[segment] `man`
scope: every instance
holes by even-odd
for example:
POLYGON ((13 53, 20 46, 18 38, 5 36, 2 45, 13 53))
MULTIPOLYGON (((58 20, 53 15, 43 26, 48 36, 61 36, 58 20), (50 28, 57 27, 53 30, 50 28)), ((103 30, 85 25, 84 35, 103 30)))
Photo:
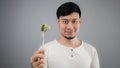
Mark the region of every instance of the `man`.
POLYGON ((97 52, 95 48, 89 44, 88 44, 83 41, 78 39, 77 36, 77 35, 79 31, 80 26, 82 22, 81 13, 81 11, 78 5, 72 2, 68 2, 63 4, 57 9, 57 24, 58 24, 61 35, 58 39, 52 41, 47 43, 46 45, 45 43, 45 46, 36 51, 31 58, 31 62, 32 68, 99 68, 99 61, 97 52))

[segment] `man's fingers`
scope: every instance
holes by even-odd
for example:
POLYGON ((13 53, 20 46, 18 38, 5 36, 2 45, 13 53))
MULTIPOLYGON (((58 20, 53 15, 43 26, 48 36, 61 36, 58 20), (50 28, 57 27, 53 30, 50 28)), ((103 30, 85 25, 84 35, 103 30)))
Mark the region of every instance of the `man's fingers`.
POLYGON ((41 54, 35 54, 33 57, 33 61, 37 62, 36 61, 46 58, 45 57, 45 55, 41 54))
POLYGON ((40 59, 44 59, 45 57, 44 53, 45 55, 45 49, 39 49, 41 50, 37 50, 32 56, 30 60, 32 60, 30 62, 32 63, 38 61, 40 59))
POLYGON ((45 64, 45 60, 44 59, 40 59, 42 60, 38 61, 37 66, 41 64, 45 64))
POLYGON ((40 68, 44 68, 45 65, 43 64, 41 64, 37 67, 40 68))
POLYGON ((32 61, 30 61, 33 68, 37 68, 35 67, 40 68, 42 67, 43 68, 45 64, 45 49, 44 49, 40 48, 42 49, 36 51, 32 56, 30 60, 32 61))
POLYGON ((43 54, 44 56, 45 52, 45 49, 41 48, 41 49, 36 51, 36 53, 43 54))
POLYGON ((45 63, 44 59, 41 59, 41 60, 33 63, 33 67, 38 67, 42 65, 45 65, 45 63))

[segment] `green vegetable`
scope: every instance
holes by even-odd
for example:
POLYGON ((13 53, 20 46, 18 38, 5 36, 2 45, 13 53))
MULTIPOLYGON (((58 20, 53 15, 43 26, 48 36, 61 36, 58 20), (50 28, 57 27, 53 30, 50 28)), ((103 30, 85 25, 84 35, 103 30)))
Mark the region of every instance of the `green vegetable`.
POLYGON ((40 30, 46 32, 49 28, 50 30, 50 26, 46 24, 43 24, 41 28, 42 29, 40 30))

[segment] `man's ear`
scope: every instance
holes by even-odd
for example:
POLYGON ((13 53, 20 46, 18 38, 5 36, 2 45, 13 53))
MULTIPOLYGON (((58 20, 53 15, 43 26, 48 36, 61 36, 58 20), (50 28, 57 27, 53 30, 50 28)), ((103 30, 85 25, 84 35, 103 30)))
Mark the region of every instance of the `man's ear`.
POLYGON ((82 20, 81 16, 79 20, 80 24, 82 24, 82 20))
POLYGON ((60 21, 59 19, 56 20, 57 22, 58 25, 60 21))

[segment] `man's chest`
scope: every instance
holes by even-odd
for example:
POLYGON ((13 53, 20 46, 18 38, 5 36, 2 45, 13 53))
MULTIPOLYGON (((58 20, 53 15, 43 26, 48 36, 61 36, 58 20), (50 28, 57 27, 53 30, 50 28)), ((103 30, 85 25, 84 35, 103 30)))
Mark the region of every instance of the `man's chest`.
POLYGON ((90 68, 90 64, 92 60, 92 59, 86 51, 82 50, 67 49, 63 49, 57 48, 59 49, 49 50, 49 53, 47 55, 47 63, 49 68, 90 68))

